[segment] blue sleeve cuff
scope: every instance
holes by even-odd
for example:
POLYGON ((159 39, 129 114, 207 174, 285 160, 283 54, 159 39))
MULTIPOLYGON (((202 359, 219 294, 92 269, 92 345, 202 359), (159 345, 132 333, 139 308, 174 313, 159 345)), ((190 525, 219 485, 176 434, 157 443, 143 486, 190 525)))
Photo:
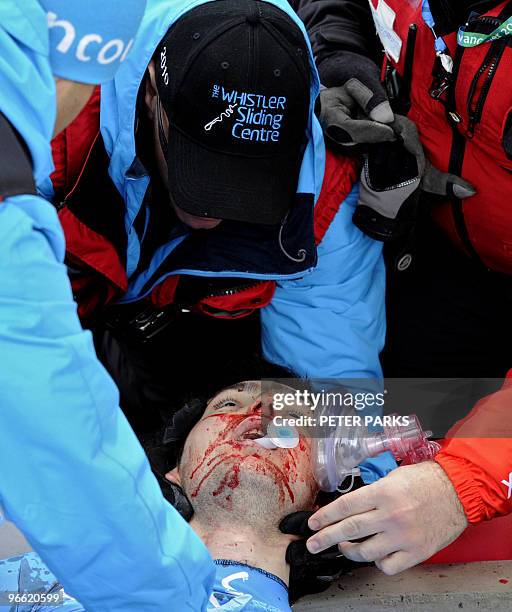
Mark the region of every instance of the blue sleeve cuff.
POLYGON ((390 472, 396 468, 397 464, 391 452, 385 452, 373 458, 365 460, 360 466, 361 476, 365 484, 370 484, 386 476, 390 472))

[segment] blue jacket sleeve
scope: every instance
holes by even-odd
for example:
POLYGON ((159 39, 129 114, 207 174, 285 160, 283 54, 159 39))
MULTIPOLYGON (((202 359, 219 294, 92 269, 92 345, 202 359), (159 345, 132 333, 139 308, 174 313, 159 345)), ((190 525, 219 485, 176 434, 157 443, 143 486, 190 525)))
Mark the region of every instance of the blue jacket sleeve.
MULTIPOLYGON (((278 284, 273 300, 262 312, 262 339, 264 355, 268 360, 288 368, 300 377, 327 379, 348 379, 353 383, 366 381, 372 386, 382 378, 379 356, 385 341, 385 272, 382 254, 382 244, 366 237, 351 221, 358 198, 358 187, 355 187, 342 204, 318 248, 318 265, 310 274, 301 279, 278 284)), ((396 463, 390 453, 386 453, 361 465, 362 478, 368 483, 383 476, 396 467, 396 463)))
POLYGON ((266 358, 290 369, 300 376, 310 378, 381 379, 382 375, 379 359, 385 336, 385 275, 381 244, 366 237, 351 222, 358 195, 358 189, 354 188, 341 206, 318 248, 318 265, 310 274, 296 281, 285 281, 279 284, 272 302, 262 311, 263 347, 266 358))
POLYGON ((67 590, 90 612, 111 612, 181 610, 200 610, 206 607, 214 577, 214 566, 204 545, 162 495, 142 449, 119 408, 117 388, 97 360, 90 334, 81 329, 62 258, 63 238, 54 209, 39 197, 18 196, 0 203, 0 504, 8 517, 17 524, 67 590))

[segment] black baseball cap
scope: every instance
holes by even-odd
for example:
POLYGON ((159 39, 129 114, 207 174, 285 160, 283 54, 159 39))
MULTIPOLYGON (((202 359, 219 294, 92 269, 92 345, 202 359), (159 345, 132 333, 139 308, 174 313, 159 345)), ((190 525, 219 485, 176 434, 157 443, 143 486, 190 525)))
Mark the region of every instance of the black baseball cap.
POLYGON ((284 219, 294 199, 309 119, 311 73, 308 48, 301 30, 286 13, 270 3, 256 0, 215 0, 190 10, 171 27, 157 49, 156 64, 158 93, 169 120, 167 158, 170 198, 176 206, 196 216, 265 224, 278 224, 284 219))

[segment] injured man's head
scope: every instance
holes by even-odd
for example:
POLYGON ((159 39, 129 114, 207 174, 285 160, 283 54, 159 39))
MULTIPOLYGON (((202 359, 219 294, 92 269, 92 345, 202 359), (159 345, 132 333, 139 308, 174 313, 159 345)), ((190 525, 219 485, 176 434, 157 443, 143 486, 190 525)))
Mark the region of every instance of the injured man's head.
POLYGON ((246 381, 224 389, 211 398, 201 418, 189 433, 177 468, 167 477, 182 486, 194 509, 191 525, 206 544, 214 558, 233 560, 266 570, 288 583, 288 571, 285 560, 286 547, 294 537, 280 533, 278 525, 283 517, 294 511, 312 509, 318 490, 312 471, 310 442, 303 437, 294 449, 279 448, 272 450, 261 447, 255 439, 263 436, 266 410, 260 381, 246 381))

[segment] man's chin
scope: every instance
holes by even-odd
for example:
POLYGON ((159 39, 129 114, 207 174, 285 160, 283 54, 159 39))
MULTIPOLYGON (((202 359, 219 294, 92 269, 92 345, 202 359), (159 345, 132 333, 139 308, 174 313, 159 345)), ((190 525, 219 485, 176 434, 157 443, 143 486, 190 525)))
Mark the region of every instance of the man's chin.
POLYGON ((174 206, 174 209, 178 218, 184 223, 193 229, 202 229, 206 230, 215 228, 217 226, 221 223, 221 220, 213 218, 197 216, 187 212, 177 206, 174 206))
POLYGON ((297 499, 296 485, 292 486, 290 475, 284 467, 275 463, 269 457, 275 452, 262 449, 256 444, 247 443, 243 445, 237 444, 236 452, 228 453, 214 464, 211 464, 209 474, 196 474, 187 488, 190 499, 195 508, 205 505, 215 505, 225 510, 240 513, 247 513, 249 509, 258 508, 262 511, 272 509, 283 511, 294 506, 297 499))
POLYGON ((201 229, 205 230, 212 229, 218 226, 222 221, 218 219, 200 218, 198 217, 191 220, 187 221, 187 225, 193 229, 201 229))

